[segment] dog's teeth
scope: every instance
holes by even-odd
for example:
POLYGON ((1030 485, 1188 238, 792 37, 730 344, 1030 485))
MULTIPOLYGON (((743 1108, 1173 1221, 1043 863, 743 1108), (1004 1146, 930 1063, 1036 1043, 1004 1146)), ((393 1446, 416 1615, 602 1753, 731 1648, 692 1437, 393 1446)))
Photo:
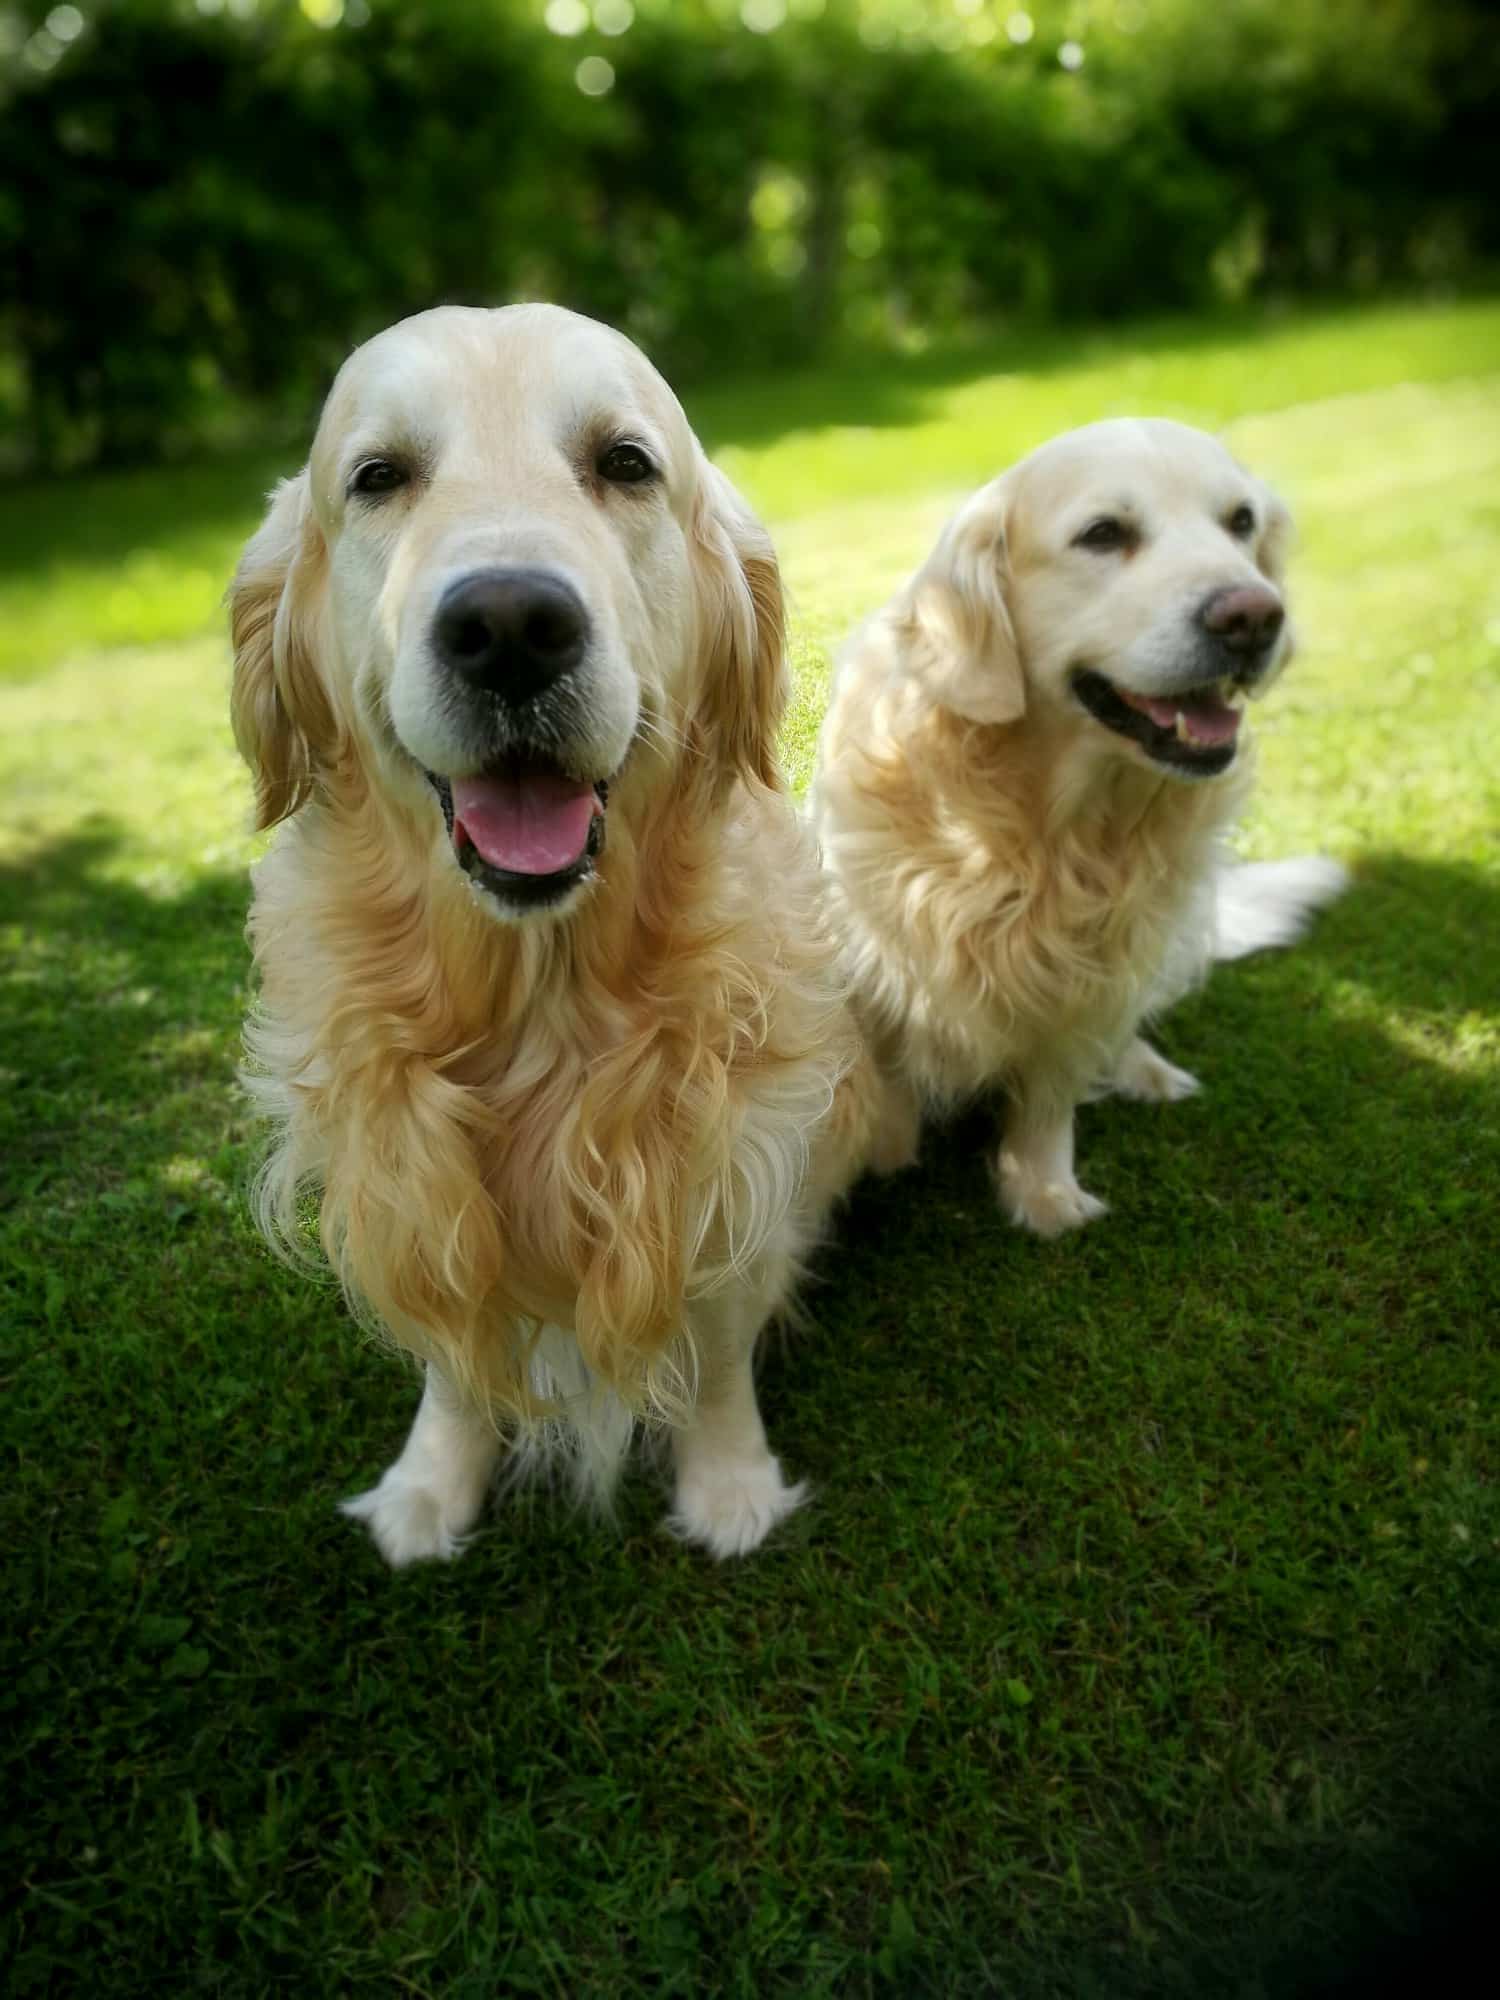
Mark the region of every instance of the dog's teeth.
POLYGON ((1177 739, 1185 744, 1191 740, 1185 716, 1182 711, 1177 711, 1175 721, 1175 732, 1177 739))

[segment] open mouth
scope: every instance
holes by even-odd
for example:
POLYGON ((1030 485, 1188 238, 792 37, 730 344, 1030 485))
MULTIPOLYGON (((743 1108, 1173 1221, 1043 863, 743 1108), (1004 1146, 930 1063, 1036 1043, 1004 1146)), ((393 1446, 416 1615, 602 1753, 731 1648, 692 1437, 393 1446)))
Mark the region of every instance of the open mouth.
POLYGON ((591 875, 604 841, 607 783, 574 777, 540 754, 523 754, 503 759, 481 775, 454 780, 428 773, 441 802, 457 861, 473 883, 512 907, 535 909, 554 903, 591 875))
POLYGON ((1080 702, 1097 721, 1138 745, 1153 761, 1186 774, 1211 777, 1227 769, 1234 759, 1242 716, 1231 682, 1221 679, 1205 682, 1164 697, 1136 694, 1090 669, 1080 669, 1073 675, 1072 688, 1080 702))

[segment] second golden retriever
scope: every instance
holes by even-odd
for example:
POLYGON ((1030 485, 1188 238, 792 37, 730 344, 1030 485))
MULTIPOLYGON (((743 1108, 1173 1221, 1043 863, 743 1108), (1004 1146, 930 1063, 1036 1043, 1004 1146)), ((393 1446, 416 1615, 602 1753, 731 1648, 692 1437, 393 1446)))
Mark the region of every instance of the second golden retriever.
POLYGON ((882 1163, 896 1166, 914 1153, 920 1110, 1003 1084, 1010 1106, 997 1168, 1003 1204, 1014 1221, 1050 1237, 1104 1212, 1074 1175, 1074 1108, 1101 1088, 1167 1102, 1198 1087, 1140 1036, 1141 1025, 1190 986, 1212 958, 1290 941, 1311 909, 1340 891, 1343 871, 1317 858, 1229 870, 1222 837, 1243 804, 1251 773, 1241 704, 1268 691, 1292 650, 1281 586, 1289 525, 1283 505, 1209 436, 1172 422, 1112 421, 1064 435, 997 478, 960 509, 917 576, 860 631, 841 664, 821 741, 813 810, 861 1007, 892 1087, 882 1163))

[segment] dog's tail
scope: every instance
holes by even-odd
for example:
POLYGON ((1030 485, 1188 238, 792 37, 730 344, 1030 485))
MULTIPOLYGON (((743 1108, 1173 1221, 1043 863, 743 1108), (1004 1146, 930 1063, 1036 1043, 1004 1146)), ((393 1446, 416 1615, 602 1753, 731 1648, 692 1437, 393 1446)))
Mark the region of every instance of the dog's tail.
POLYGON ((1328 857, 1313 855, 1277 861, 1239 864, 1223 870, 1215 880, 1214 960, 1232 960, 1263 950, 1291 945, 1304 933, 1314 913, 1338 898, 1349 885, 1348 871, 1328 857))

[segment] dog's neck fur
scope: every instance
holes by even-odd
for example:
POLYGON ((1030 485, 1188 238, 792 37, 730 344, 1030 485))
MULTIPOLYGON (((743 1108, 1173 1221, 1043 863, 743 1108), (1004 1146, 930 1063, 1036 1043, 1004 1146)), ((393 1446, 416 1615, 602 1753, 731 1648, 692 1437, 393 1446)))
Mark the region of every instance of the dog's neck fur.
POLYGON ((874 706, 865 755, 843 765, 844 817, 832 863, 846 899, 865 1017, 904 1047, 906 1068, 933 1098, 954 1100, 1023 1064, 1054 1059, 1058 1046, 1092 1050, 1102 1063, 1146 1009, 1213 870, 1213 847, 1242 799, 1249 772, 1193 786, 1166 780, 1037 715, 1004 725, 976 723, 922 699, 874 706))
MULTIPOLYGON (((392 940, 379 1004, 398 1009, 408 1047, 450 1058, 458 1048, 484 1049, 486 1067, 541 1014, 551 1015, 554 1030, 570 1017, 557 1002, 592 995, 622 1017, 651 994, 667 955, 678 965, 693 952, 698 932, 706 949, 714 941, 703 921, 704 853, 717 852, 712 830, 731 811, 732 796, 712 804, 696 797, 688 814, 678 785, 644 809, 623 785, 611 803, 606 844, 595 879, 567 911, 511 923, 497 916, 440 846, 441 821, 424 799, 413 808, 392 805, 353 771, 327 786, 313 843, 348 888, 358 882, 362 905, 348 932, 350 963, 364 963, 369 947, 372 905, 381 909, 379 934, 392 940)), ((579 1040, 598 1047, 579 1022, 579 1040)))
MULTIPOLYGON (((1096 855, 1131 872, 1165 876, 1200 843, 1213 839, 1240 808, 1251 781, 1253 749, 1247 737, 1231 771, 1220 778, 1188 783, 1147 767, 1047 716, 1029 713, 1010 725, 976 724, 943 707, 930 707, 915 740, 928 733, 934 753, 925 758, 945 809, 957 802, 971 814, 981 839, 986 825, 1000 819, 1009 835, 1017 821, 1025 822, 1031 881, 1042 888, 1050 865, 1096 855), (951 784, 954 769, 963 770, 969 782, 958 795, 951 784)), ((1016 853, 1007 840, 1007 860, 1016 853)))

